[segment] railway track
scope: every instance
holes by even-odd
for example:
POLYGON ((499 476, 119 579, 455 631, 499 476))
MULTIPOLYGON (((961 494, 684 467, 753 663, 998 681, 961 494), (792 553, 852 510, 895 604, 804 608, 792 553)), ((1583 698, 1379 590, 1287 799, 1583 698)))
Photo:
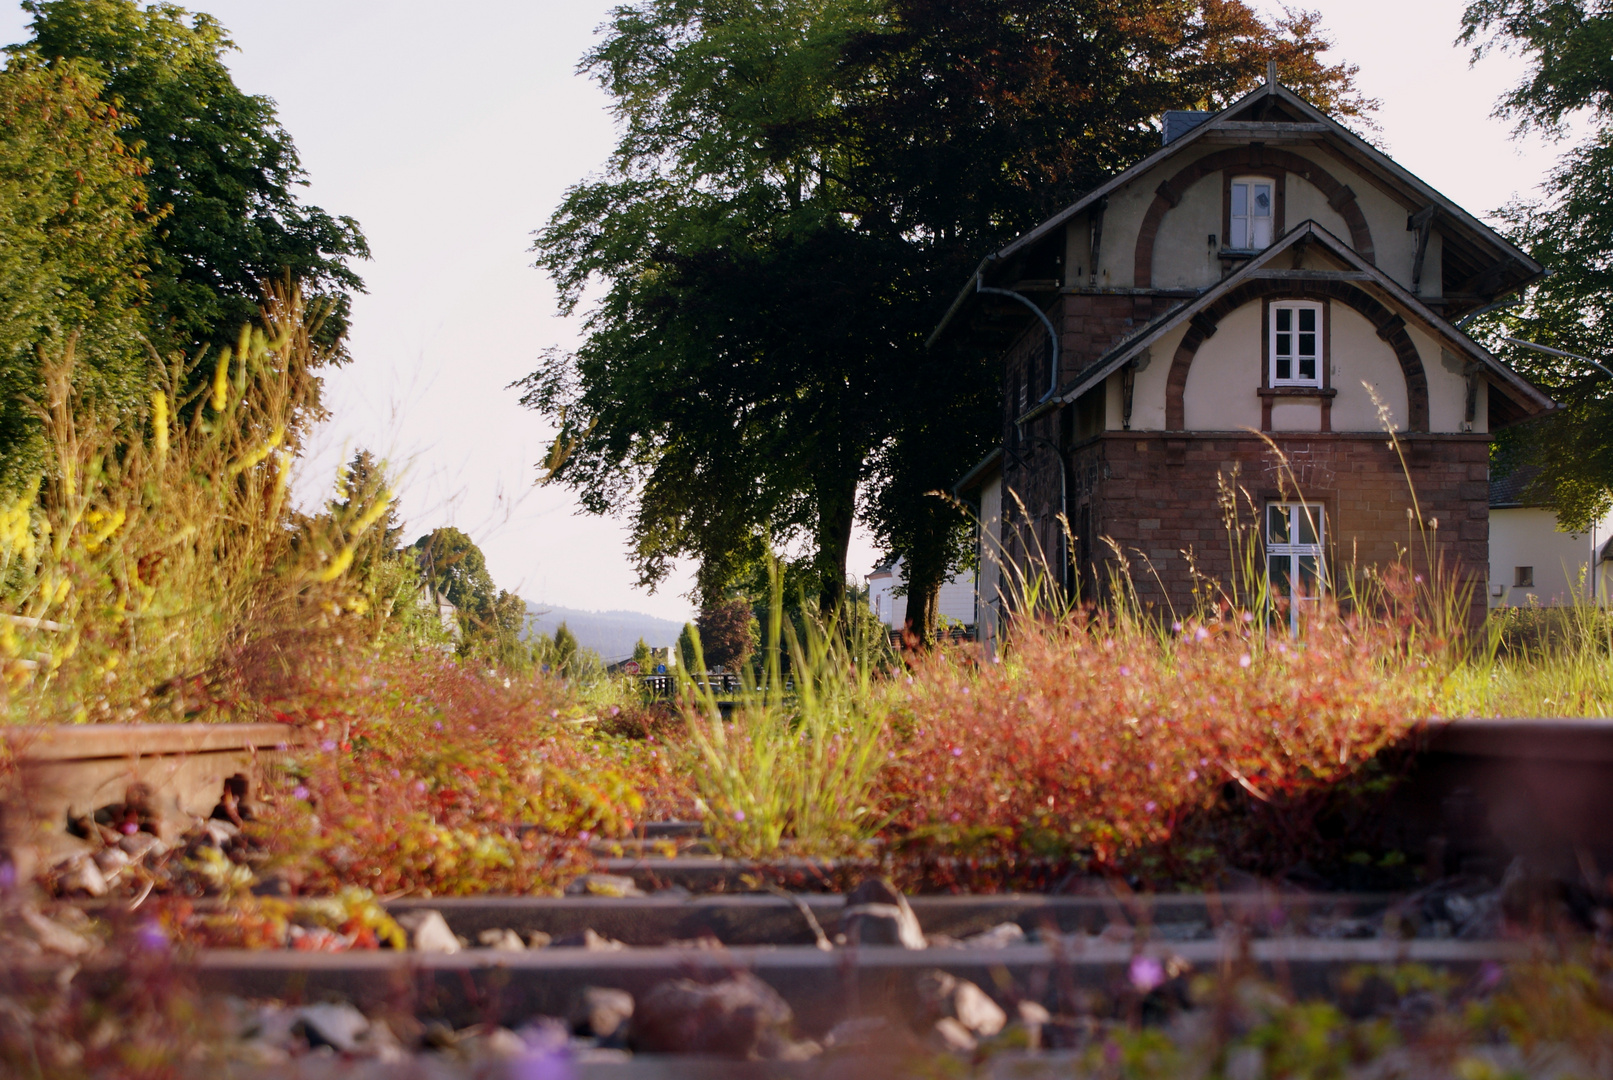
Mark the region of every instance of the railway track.
MULTIPOLYGON (((336 999, 373 1016, 400 1009, 454 1033, 523 1030, 530 1051, 534 1017, 565 1017, 564 1078, 899 1076, 915 1050, 936 1050, 943 1020, 961 1016, 968 992, 987 1002, 946 1048, 966 1055, 979 1046, 999 1046, 979 1075, 1062 1076, 1094 1045, 1092 1031, 1204 976, 1259 979, 1297 997, 1343 1001, 1360 992, 1362 972, 1412 967, 1464 985, 1481 983, 1499 966, 1572 953, 1572 936, 1523 940, 1502 932, 1503 871, 1523 866, 1530 876, 1604 894, 1613 855, 1613 721, 1461 721, 1425 732, 1409 777, 1387 798, 1408 842, 1426 855, 1430 877, 1467 881, 1466 891, 1431 888, 1416 895, 1287 893, 1265 890, 1209 896, 1031 895, 895 897, 849 884, 878 877, 878 860, 774 859, 762 865, 711 855, 694 822, 651 824, 633 841, 600 844, 597 870, 645 895, 393 899, 387 912, 408 926, 439 921, 437 945, 401 951, 204 950, 172 954, 173 968, 207 997, 276 1000, 291 1009, 336 999), (608 1034, 577 1026, 578 1003, 605 990, 624 993, 642 1009, 682 981, 700 987, 737 987, 745 1010, 783 1009, 796 1046, 813 1046, 812 1060, 743 1061, 692 1054, 624 1054, 627 1027, 608 1034), (845 1026, 878 1022, 885 1036, 849 1042, 845 1026)), ((161 828, 251 801, 266 770, 298 749, 296 734, 274 725, 22 732, 8 737, 28 813, 7 812, 6 845, 44 859, 75 848, 72 824, 139 787, 161 828)), ((302 1058, 232 1075, 361 1076, 384 1065, 344 1051, 334 1061, 302 1058)), ((463 1055, 410 1060, 420 1076, 493 1076, 463 1055)), ((75 960, 81 984, 125 978, 123 961, 92 956, 75 960)), ((49 958, 21 963, 9 975, 50 975, 49 958)), ((128 923, 112 903, 100 909, 128 923)))

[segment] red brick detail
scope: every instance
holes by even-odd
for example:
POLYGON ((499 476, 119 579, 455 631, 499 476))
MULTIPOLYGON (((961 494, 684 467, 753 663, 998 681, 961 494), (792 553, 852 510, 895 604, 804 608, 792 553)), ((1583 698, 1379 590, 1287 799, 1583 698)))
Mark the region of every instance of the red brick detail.
MULTIPOLYGON (((1382 435, 1343 433, 1274 436, 1290 464, 1283 468, 1264 442, 1255 436, 1200 433, 1111 432, 1071 453, 1071 501, 1087 500, 1095 536, 1113 538, 1133 567, 1133 583, 1143 601, 1161 610, 1190 611, 1195 582, 1186 551, 1200 572, 1226 583, 1235 568, 1218 498, 1218 477, 1235 482, 1259 504, 1266 500, 1294 496, 1293 479, 1303 497, 1326 507, 1330 569, 1337 582, 1344 574, 1409 558, 1416 573, 1427 573, 1430 550, 1445 569, 1473 586, 1473 619, 1483 620, 1488 556, 1488 488, 1471 477, 1488 452, 1488 435, 1411 435, 1402 439, 1415 451, 1406 470, 1382 435), (1419 532, 1407 522, 1414 487, 1427 530, 1419 532)), ((1081 568, 1083 582, 1107 580, 1109 547, 1101 542, 1091 545, 1093 563, 1081 568)), ((1240 494, 1240 512, 1246 525, 1255 524, 1240 494)))
POLYGON ((1214 153, 1189 164, 1160 186, 1144 218, 1137 237, 1134 255, 1134 288, 1153 287, 1152 269, 1156 237, 1164 215, 1180 201, 1181 195, 1196 181, 1212 173, 1243 167, 1280 168, 1287 172, 1300 174, 1321 191, 1335 210, 1343 216, 1350 230, 1352 248, 1369 263, 1375 263, 1375 249, 1368 224, 1352 189, 1340 182, 1316 162, 1284 150, 1243 146, 1214 153))
POLYGON ((1350 306, 1374 324, 1380 337, 1394 350, 1406 381, 1410 431, 1426 433, 1429 429, 1429 395, 1427 377, 1419 355, 1407 332, 1403 319, 1360 289, 1344 281, 1285 281, 1264 279, 1246 282, 1221 296, 1194 317, 1173 359, 1166 390, 1166 429, 1173 431, 1185 430, 1185 388, 1193 359, 1206 336, 1204 328, 1212 328, 1230 312, 1250 302, 1269 296, 1319 299, 1328 298, 1350 306))

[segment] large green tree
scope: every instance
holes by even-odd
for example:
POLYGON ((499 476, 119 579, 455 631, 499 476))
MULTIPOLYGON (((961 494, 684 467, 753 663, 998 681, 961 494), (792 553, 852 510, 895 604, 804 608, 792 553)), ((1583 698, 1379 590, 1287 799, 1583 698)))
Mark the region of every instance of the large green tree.
POLYGON ((241 92, 222 59, 235 46, 216 19, 167 3, 142 5, 132 0, 24 0, 33 36, 11 53, 48 62, 85 61, 98 65, 106 97, 124 119, 123 137, 150 162, 145 180, 153 206, 168 210, 149 240, 149 306, 151 331, 162 350, 234 342, 240 327, 257 316, 264 281, 288 278, 327 313, 320 329, 331 356, 340 361, 351 296, 363 286, 348 262, 370 254, 357 222, 302 203, 295 189, 307 183, 294 144, 279 122, 271 99, 241 92))
POLYGON ((1347 67, 1324 68, 1315 58, 1325 44, 1307 15, 1267 25, 1240 2, 1193 0, 649 0, 615 10, 604 41, 582 61, 612 96, 623 134, 604 177, 574 186, 535 245, 570 311, 594 280, 606 286, 577 354, 554 353, 524 384, 525 402, 559 421, 549 473, 578 489, 590 511, 631 513, 641 578, 653 585, 680 555, 700 560, 699 590, 708 605, 768 547, 811 551, 820 605, 831 610, 844 598, 847 546, 859 509, 914 571, 913 590, 932 597, 957 549, 959 516, 929 492, 961 474, 994 435, 996 381, 981 355, 924 349, 924 339, 976 259, 1158 143, 1157 117, 1164 109, 1221 103, 1254 85, 1269 56, 1325 106, 1359 111, 1347 67))
POLYGON ((42 363, 61 360, 72 347, 76 389, 116 408, 134 407, 146 385, 147 360, 139 340, 144 245, 150 226, 140 160, 120 141, 117 114, 100 99, 99 73, 91 64, 75 63, 49 68, 22 57, 12 59, 0 75, 0 495, 9 498, 41 473, 45 459, 34 405, 43 405, 42 363))
MULTIPOLYGON (((1518 52, 1529 62, 1525 78, 1499 101, 1497 114, 1517 121, 1520 131, 1537 131, 1566 141, 1576 120, 1588 129, 1543 180, 1541 198, 1513 203, 1503 211, 1514 239, 1550 272, 1517 306, 1490 317, 1482 324, 1497 340, 1502 334, 1592 358, 1613 369, 1613 124, 1613 4, 1603 0, 1478 0, 1465 10, 1461 40, 1474 46, 1475 62, 1493 48, 1518 52)), ((1539 468, 1530 493, 1555 510, 1564 526, 1582 531, 1613 507, 1613 379, 1586 362, 1497 342, 1497 351, 1564 405, 1564 410, 1502 435, 1497 448, 1500 468, 1529 464, 1539 468)))
POLYGON ((441 527, 420 538, 412 545, 422 576, 434 596, 443 596, 458 609, 463 654, 521 669, 531 664, 531 652, 520 642, 526 619, 526 604, 518 595, 497 588, 487 568, 484 554, 468 535, 453 527, 441 527))

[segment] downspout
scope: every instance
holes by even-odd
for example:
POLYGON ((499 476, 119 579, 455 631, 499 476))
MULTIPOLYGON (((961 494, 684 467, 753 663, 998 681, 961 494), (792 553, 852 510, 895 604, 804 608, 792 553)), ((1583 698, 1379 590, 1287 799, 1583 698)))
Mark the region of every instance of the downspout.
POLYGON ((1002 295, 1018 301, 1029 307, 1041 322, 1048 333, 1051 349, 1050 380, 1047 392, 1036 403, 1040 405, 1049 400, 1057 390, 1059 379, 1061 354, 1059 337, 1055 327, 1042 309, 1033 301, 1024 295, 1010 290, 985 286, 983 282, 983 272, 977 272, 975 280, 977 294, 1002 295))
MULTIPOLYGON (((984 286, 983 272, 977 272, 975 280, 977 294, 1002 295, 1018 301, 1031 309, 1047 331, 1050 343, 1049 387, 1037 403, 1037 408, 1046 405, 1055 394, 1059 385, 1061 353, 1059 336, 1054 325, 1039 305, 1024 295, 1010 290, 984 286)), ((1026 441, 1045 444, 1053 453, 1057 462, 1060 479, 1060 516, 1065 517, 1067 526, 1068 500, 1068 469, 1062 453, 1054 442, 1044 436, 1034 436, 1026 441)), ((1059 543, 1061 560, 1060 567, 1060 583, 1062 588, 1064 577, 1064 564, 1068 562, 1064 536, 1061 531, 1059 543)), ((1015 421, 1022 429, 1029 413, 1015 421)))

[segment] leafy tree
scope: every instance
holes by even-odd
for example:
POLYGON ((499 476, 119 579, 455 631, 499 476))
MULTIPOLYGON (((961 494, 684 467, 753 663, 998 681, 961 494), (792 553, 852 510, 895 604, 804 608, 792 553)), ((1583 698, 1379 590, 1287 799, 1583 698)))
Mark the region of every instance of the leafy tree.
POLYGON ((1219 103, 1252 86, 1275 55, 1286 79, 1337 111, 1364 112, 1348 66, 1323 67, 1315 57, 1326 45, 1309 15, 1266 24, 1238 0, 645 0, 615 10, 606 39, 582 61, 614 99, 623 134, 604 177, 574 186, 535 243, 570 312, 593 280, 606 284, 576 355, 553 351, 522 386, 524 402, 558 421, 548 475, 577 489, 589 511, 631 513, 641 583, 654 586, 679 556, 699 559, 698 591, 708 607, 769 548, 809 548, 818 603, 828 612, 842 603, 850 532, 859 509, 910 563, 914 592, 934 594, 959 543, 956 511, 925 493, 946 485, 976 459, 995 431, 997 382, 979 354, 924 349, 925 337, 978 257, 1158 144, 1157 116, 1165 109, 1219 103))
POLYGON ((563 677, 571 674, 579 652, 578 642, 563 620, 556 629, 552 638, 540 637, 535 659, 541 664, 545 665, 555 674, 563 677))
POLYGON ((638 665, 641 673, 648 673, 652 672, 656 662, 652 651, 642 637, 637 640, 633 650, 631 659, 638 665))
MULTIPOLYGON (((697 629, 693 623, 685 623, 676 644, 676 654, 679 665, 684 673, 690 673, 702 670, 702 665, 698 662, 696 645, 699 640, 697 629)), ((700 651, 703 656, 703 643, 700 651)))
MULTIPOLYGON (((1512 203, 1502 212, 1515 241, 1550 271, 1547 277, 1531 289, 1520 306, 1486 320, 1493 337, 1510 336, 1593 358, 1613 368, 1613 352, 1606 346, 1613 332, 1613 73, 1613 7, 1604 0, 1479 0, 1465 9, 1461 41, 1474 45, 1474 61, 1496 48, 1523 53, 1531 65, 1524 79, 1501 99, 1496 113, 1517 120, 1520 131, 1535 130, 1566 139, 1570 119, 1583 116, 1593 129, 1586 139, 1568 150, 1544 180, 1542 199, 1512 203)), ((1511 364, 1564 404, 1563 411, 1503 433, 1497 441, 1497 465, 1504 470, 1526 462, 1540 467, 1530 492, 1556 511, 1563 526, 1583 531, 1613 507, 1613 379, 1584 362, 1495 342, 1511 364)))
POLYGON ((487 569, 484 554, 468 536, 454 527, 442 527, 418 539, 412 547, 423 577, 433 596, 445 596, 458 610, 461 629, 461 653, 520 670, 531 665, 531 652, 520 644, 520 638, 525 626, 526 604, 519 596, 496 588, 487 569))
POLYGON ((735 598, 703 610, 697 619, 696 626, 708 668, 739 671, 759 645, 759 624, 753 613, 751 603, 744 598, 735 598))
POLYGON ((234 83, 222 57, 235 46, 216 19, 165 2, 143 6, 132 0, 24 0, 22 7, 31 15, 32 40, 12 48, 13 55, 47 61, 97 64, 105 83, 104 95, 123 119, 125 138, 150 161, 145 181, 153 204, 169 211, 149 239, 150 323, 163 350, 234 341, 240 327, 256 318, 264 281, 288 276, 310 301, 324 301, 327 314, 320 331, 324 344, 338 344, 345 334, 352 293, 363 288, 347 261, 369 256, 367 244, 356 222, 301 203, 294 189, 307 183, 292 139, 280 125, 271 99, 243 93, 234 83))
POLYGON ((142 252, 153 216, 147 213, 142 164, 119 139, 120 123, 114 110, 101 101, 98 70, 83 62, 49 68, 21 57, 12 59, 0 75, 0 335, 0 493, 11 493, 37 476, 44 465, 38 423, 28 402, 42 402, 41 353, 56 357, 73 347, 80 390, 122 409, 137 409, 148 384, 147 360, 139 340, 139 309, 145 295, 142 252))

